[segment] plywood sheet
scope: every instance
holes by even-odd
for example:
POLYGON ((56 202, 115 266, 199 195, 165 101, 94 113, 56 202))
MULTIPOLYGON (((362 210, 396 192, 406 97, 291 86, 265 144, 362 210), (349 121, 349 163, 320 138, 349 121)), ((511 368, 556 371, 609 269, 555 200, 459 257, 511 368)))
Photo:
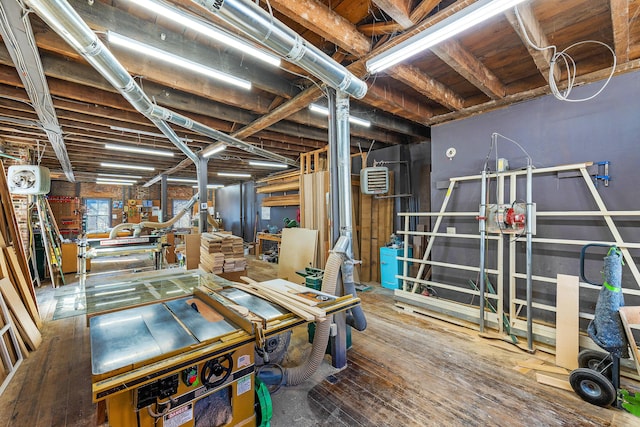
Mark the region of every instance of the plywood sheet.
POLYGON ((197 269, 199 264, 200 256, 201 235, 198 233, 194 233, 185 235, 185 243, 186 265, 187 270, 197 269))
MULTIPOLYGON (((4 249, 6 255, 6 261, 13 278, 14 287, 18 290, 24 304, 31 316, 37 327, 40 328, 42 324, 36 300, 32 296, 32 286, 21 272, 19 261, 14 247, 8 247, 4 249)), ((4 262, 5 260, 0 259, 0 262, 4 262)))
POLYGON ((23 337, 28 346, 32 351, 38 348, 42 341, 41 335, 36 325, 31 318, 20 298, 9 279, 4 278, 0 280, 0 290, 6 301, 7 305, 16 318, 18 329, 24 332, 23 337))
POLYGON ((577 358, 579 350, 579 278, 575 276, 560 274, 557 275, 556 330, 556 365, 562 367, 572 370, 578 368, 578 363, 577 358))
POLYGON ((306 267, 313 266, 316 258, 316 252, 318 235, 318 231, 304 228, 286 228, 282 230, 282 236, 279 259, 278 272, 278 277, 296 283, 303 283, 305 279, 295 273, 297 270, 302 270, 306 267))

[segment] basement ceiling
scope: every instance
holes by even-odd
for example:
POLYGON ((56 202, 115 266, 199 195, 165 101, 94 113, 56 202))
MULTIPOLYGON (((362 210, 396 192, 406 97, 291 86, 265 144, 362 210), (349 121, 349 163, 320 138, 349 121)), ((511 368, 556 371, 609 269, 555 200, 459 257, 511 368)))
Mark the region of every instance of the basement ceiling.
MULTIPOLYGON (((368 75, 364 62, 470 5, 476 1, 392 0, 269 0, 257 4, 368 84, 368 92, 363 99, 351 99, 351 115, 371 121, 371 127, 351 125, 352 151, 428 142, 432 125, 473 115, 550 93, 548 78, 550 53, 529 47, 513 8, 385 71, 368 75)), ((327 118, 308 109, 310 103, 326 105, 323 83, 301 68, 284 60, 276 68, 197 34, 191 27, 179 24, 137 5, 133 0, 69 0, 69 4, 104 43, 153 102, 252 145, 297 162, 301 154, 327 145, 327 118), (113 32, 252 82, 251 90, 237 88, 185 69, 109 44, 106 33, 113 32)), ((40 147, 41 165, 49 167, 60 180, 93 181, 98 173, 128 173, 100 166, 103 161, 150 166, 155 170, 130 172, 143 177, 139 183, 150 183, 163 172, 173 177, 195 178, 194 163, 128 102, 66 42, 31 10, 23 23, 34 35, 37 48, 29 53, 40 60, 71 170, 65 177, 61 154, 53 149, 45 129, 51 129, 44 119, 51 117, 35 109, 7 47, 0 45, 0 137, 7 143, 40 147), (105 149, 106 143, 172 150, 174 157, 129 154, 105 149)), ((640 0, 529 0, 517 6, 528 35, 539 46, 555 45, 560 51, 579 41, 594 40, 610 46, 617 56, 616 74, 640 68, 640 0)), ((274 170, 249 165, 248 160, 269 160, 231 146, 208 160, 209 183, 229 184, 239 179, 218 177, 217 172, 245 172, 258 179, 274 170)), ((576 85, 606 79, 611 71, 612 54, 605 46, 589 43, 569 50, 576 63, 576 85)), ((191 0, 166 0, 162 3, 249 39, 191 0)), ((174 131, 193 152, 199 152, 217 140, 171 124, 174 131)), ((0 0, 3 12, 28 1, 0 0)), ((567 80, 564 68, 557 76, 560 86, 567 80)), ((9 27, 19 32, 20 22, 9 22, 9 27)))

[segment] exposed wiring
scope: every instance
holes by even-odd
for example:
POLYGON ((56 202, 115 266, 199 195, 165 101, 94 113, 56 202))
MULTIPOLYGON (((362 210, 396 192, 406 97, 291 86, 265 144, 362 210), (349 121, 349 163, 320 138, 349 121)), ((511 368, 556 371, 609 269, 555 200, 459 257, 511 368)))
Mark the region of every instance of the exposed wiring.
POLYGON ((538 51, 552 50, 552 55, 549 66, 549 73, 548 80, 550 88, 554 96, 561 101, 572 102, 583 102, 593 99, 601 93, 609 83, 615 72, 617 62, 617 58, 613 49, 608 45, 600 41, 594 40, 587 40, 578 42, 571 45, 558 53, 557 46, 552 45, 540 47, 533 43, 530 38, 525 27, 517 7, 515 7, 515 14, 523 34, 530 47, 538 51), (577 69, 575 61, 567 52, 573 48, 581 45, 590 43, 600 45, 605 47, 612 53, 613 61, 610 74, 600 89, 595 93, 589 97, 578 99, 570 99, 568 98, 575 85, 576 74, 577 69), (560 91, 555 80, 555 72, 558 62, 564 63, 567 73, 567 86, 564 91, 560 91))

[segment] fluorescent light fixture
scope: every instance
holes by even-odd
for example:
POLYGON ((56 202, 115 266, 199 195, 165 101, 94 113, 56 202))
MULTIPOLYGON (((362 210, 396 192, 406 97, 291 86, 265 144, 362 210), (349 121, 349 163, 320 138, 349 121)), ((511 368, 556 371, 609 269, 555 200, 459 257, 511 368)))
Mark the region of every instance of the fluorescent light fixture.
POLYGON ((249 165, 253 166, 264 167, 277 168, 281 168, 285 169, 289 166, 283 163, 272 162, 262 161, 249 161, 249 165))
POLYGON ((392 66, 437 44, 517 5, 526 0, 480 0, 439 22, 388 50, 366 61, 366 69, 371 73, 379 72, 392 66))
POLYGON ((102 185, 110 185, 129 186, 133 186, 134 183, 130 182, 125 182, 105 181, 96 181, 97 184, 102 185))
MULTIPOLYGON (((167 136, 161 133, 157 133, 146 131, 134 129, 115 126, 110 126, 110 129, 116 131, 131 133, 148 136, 157 137, 168 139, 167 136)), ((194 140, 187 138, 178 138, 184 142, 193 142, 194 140)))
POLYGON ((156 169, 153 167, 127 164, 117 163, 101 162, 100 164, 102 167, 115 168, 129 169, 138 170, 153 171, 156 169))
POLYGON ((167 150, 153 149, 146 148, 134 146, 129 146, 114 144, 106 143, 105 146, 106 149, 128 152, 144 154, 172 157, 175 156, 173 152, 167 150))
POLYGON ((226 149, 226 145, 220 142, 217 143, 212 145, 211 145, 204 149, 202 153, 202 157, 207 158, 226 149))
POLYGON ((280 58, 257 48, 250 44, 226 32, 187 15, 176 9, 171 8, 159 2, 148 0, 131 0, 135 5, 140 6, 152 12, 156 13, 214 40, 225 44, 241 51, 262 61, 278 67, 281 63, 280 58))
POLYGON ((218 176, 229 177, 248 178, 252 177, 251 176, 250 174, 242 173, 221 172, 220 172, 217 173, 218 176))
POLYGON ((100 176, 106 177, 119 178, 134 180, 137 179, 141 179, 144 177, 137 175, 130 175, 114 174, 102 173, 98 173, 98 180, 100 176))
MULTIPOLYGON (((350 123, 358 125, 365 127, 370 127, 371 123, 370 121, 349 115, 349 119, 350 123)), ((327 116, 329 115, 329 109, 325 107, 315 104, 310 104, 309 107, 310 110, 327 116)))
POLYGON ((176 178, 168 177, 167 180, 169 182, 173 182, 192 183, 196 183, 198 182, 197 179, 181 178, 176 178))
POLYGON ((110 178, 106 177, 102 178, 101 177, 97 177, 96 180, 98 182, 104 181, 111 182, 116 182, 131 183, 135 183, 138 181, 129 179, 110 178))
POLYGON ((229 74, 207 67, 195 62, 145 44, 113 32, 108 30, 108 39, 110 44, 116 45, 169 63, 207 76, 242 88, 247 90, 251 89, 251 82, 246 80, 237 78, 229 74))
MULTIPOLYGON (((208 184, 207 187, 207 189, 213 189, 222 188, 225 186, 222 184, 208 184)), ((199 186, 195 185, 191 187, 197 189, 198 187, 199 186)))

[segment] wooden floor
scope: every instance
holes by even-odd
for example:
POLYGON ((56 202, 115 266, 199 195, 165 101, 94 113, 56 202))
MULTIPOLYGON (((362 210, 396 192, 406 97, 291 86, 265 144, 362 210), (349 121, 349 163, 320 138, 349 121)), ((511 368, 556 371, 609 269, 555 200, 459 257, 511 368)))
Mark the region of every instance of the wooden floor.
MULTIPOLYGON (((584 402, 572 392, 537 384, 534 372, 522 373, 513 369, 518 362, 536 357, 550 359, 543 353, 531 355, 506 344, 499 349, 494 342, 483 340, 471 331, 433 319, 399 312, 394 307, 391 291, 374 284, 372 289, 361 294, 368 322, 366 332, 352 332, 353 345, 348 354, 348 367, 338 372, 326 362, 311 380, 301 386, 284 388, 274 394, 274 427, 339 426, 640 426, 640 419, 618 410, 595 407, 584 402)), ((0 400, 0 427, 95 426, 96 407, 91 401, 90 349, 84 315, 51 321, 55 306, 54 292, 49 288, 40 288, 38 292, 40 308, 44 318, 43 345, 25 361, 0 400)), ((251 261, 248 275, 258 281, 275 277, 275 266, 261 261, 251 261)), ((306 329, 297 330, 287 363, 297 363, 297 359, 305 357, 308 346, 304 345, 306 329)), ((638 384, 624 384, 632 388, 638 384)))

